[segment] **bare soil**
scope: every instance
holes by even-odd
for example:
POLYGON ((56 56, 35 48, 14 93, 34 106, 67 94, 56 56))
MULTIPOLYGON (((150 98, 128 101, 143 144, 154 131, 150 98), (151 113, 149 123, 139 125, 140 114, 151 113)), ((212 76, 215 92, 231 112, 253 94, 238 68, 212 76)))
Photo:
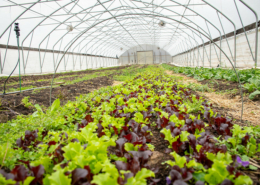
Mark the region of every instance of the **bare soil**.
MULTIPOLYGON (((90 74, 98 73, 106 71, 119 70, 129 67, 130 66, 119 66, 119 67, 103 69, 95 70, 89 70, 73 72, 59 73, 58 72, 55 76, 55 81, 71 81, 82 76, 84 76, 90 74)), ((30 86, 39 87, 50 86, 50 83, 53 77, 53 74, 47 74, 45 75, 31 75, 21 76, 22 86, 23 87, 30 86), (45 80, 43 81, 38 81, 40 80, 45 80)), ((5 89, 16 88, 14 89, 19 88, 19 77, 17 76, 13 77, 10 77, 6 83, 7 85, 5 89), (10 84, 14 83, 17 82, 17 84, 9 85, 7 84, 10 84)), ((3 84, 4 85, 6 78, 0 78, 0 84, 1 84, 0 88, 0 92, 3 92, 4 88, 3 84)))
MULTIPOLYGON (((260 125, 260 100, 256 99, 253 101, 248 98, 248 95, 243 97, 244 106, 243 109, 243 115, 242 122, 240 121, 241 117, 242 101, 240 94, 240 89, 238 89, 238 83, 221 80, 220 79, 217 83, 209 80, 199 81, 191 77, 187 77, 186 75, 173 73, 173 71, 166 71, 167 75, 175 76, 184 78, 178 80, 182 83, 189 84, 189 83, 198 84, 206 84, 212 89, 214 89, 214 92, 201 92, 197 91, 193 93, 197 94, 203 97, 213 103, 215 110, 219 112, 224 116, 228 116, 234 119, 235 122, 240 125, 260 125), (221 91, 229 91, 229 93, 218 93, 221 91), (232 89, 236 89, 236 91, 232 91, 232 93, 230 93, 232 89)), ((242 93, 245 93, 244 89, 242 93)))
MULTIPOLYGON (((13 94, 9 94, 0 96, 0 123, 5 123, 11 119, 15 119, 17 115, 27 115, 31 114, 35 111, 34 108, 27 108, 23 105, 21 100, 25 97, 29 96, 29 101, 34 104, 38 104, 43 107, 50 107, 50 88, 46 88, 44 89, 40 89, 35 92, 31 90, 32 91, 25 91, 21 93, 13 94)), ((120 84, 120 82, 115 82, 114 84, 113 76, 120 74, 122 69, 126 68, 128 66, 123 66, 116 68, 115 73, 105 76, 99 77, 69 85, 59 84, 55 84, 59 86, 52 89, 52 103, 55 99, 59 98, 62 106, 69 100, 74 101, 76 96, 78 96, 81 94, 87 94, 92 91, 99 88, 114 85, 120 84)), ((37 87, 42 87, 50 84, 47 82, 37 82, 37 80, 44 79, 52 79, 53 75, 36 75, 32 76, 23 76, 22 79, 24 83, 30 81, 26 85, 30 84, 37 87)), ((72 80, 86 74, 111 70, 115 69, 105 69, 101 70, 91 70, 76 72, 59 74, 55 77, 73 75, 77 74, 77 76, 69 77, 71 81, 72 80)), ((11 82, 19 80, 19 77, 10 77, 11 82)), ((4 80, 5 79, 0 79, 0 85, 4 80)), ((0 90, 3 90, 3 87, 0 87, 0 90)))
POLYGON ((160 135, 160 130, 154 127, 151 127, 151 130, 153 135, 151 138, 151 144, 155 146, 155 148, 152 155, 150 160, 148 164, 153 168, 157 168, 158 170, 158 172, 155 177, 157 179, 162 179, 156 184, 161 185, 165 185, 166 183, 166 177, 169 176, 169 173, 171 169, 165 164, 163 165, 162 163, 168 160, 174 160, 174 159, 171 155, 166 152, 167 147, 168 149, 168 145, 166 142, 160 135))

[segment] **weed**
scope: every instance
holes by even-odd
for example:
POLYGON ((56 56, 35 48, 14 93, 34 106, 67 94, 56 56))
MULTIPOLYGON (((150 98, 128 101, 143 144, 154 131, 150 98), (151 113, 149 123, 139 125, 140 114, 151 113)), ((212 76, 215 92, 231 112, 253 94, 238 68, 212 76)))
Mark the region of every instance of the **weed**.
POLYGON ((41 89, 34 89, 32 93, 32 94, 36 94, 40 93, 41 89))
POLYGON ((50 79, 40 79, 38 80, 37 81, 37 82, 50 81, 50 79))
POLYGON ((208 87, 208 84, 202 85, 193 83, 189 83, 189 85, 187 87, 195 91, 206 92, 211 92, 214 90, 208 87))
POLYGON ((56 96, 57 98, 62 100, 65 99, 68 94, 66 94, 68 93, 62 90, 59 90, 58 94, 56 96))
POLYGON ((23 102, 24 107, 28 108, 33 106, 31 102, 29 102, 29 98, 30 98, 28 95, 26 98, 25 96, 22 100, 22 104, 23 102))

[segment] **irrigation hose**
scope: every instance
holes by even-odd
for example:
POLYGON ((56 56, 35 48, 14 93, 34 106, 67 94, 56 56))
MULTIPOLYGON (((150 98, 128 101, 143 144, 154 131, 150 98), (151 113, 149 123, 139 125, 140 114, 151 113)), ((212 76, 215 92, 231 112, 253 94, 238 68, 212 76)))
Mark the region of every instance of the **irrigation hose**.
POLYGON ((15 67, 6 80, 5 79, 4 86, 4 90, 3 94, 7 94, 5 93, 6 83, 10 77, 12 75, 18 64, 19 62, 19 74, 20 90, 21 93, 21 83, 20 68, 20 58, 19 43, 19 38, 20 34, 19 23, 15 23, 15 27, 14 30, 16 33, 17 42, 18 50, 18 59, 17 63, 15 67))
POLYGON ((19 62, 19 74, 20 88, 20 93, 21 91, 21 83, 20 68, 20 59, 19 44, 19 37, 17 37, 18 51, 18 60, 16 64, 16 65, 13 70, 9 75, 7 79, 5 80, 4 85, 4 90, 3 95, 7 94, 5 93, 6 87, 6 83, 17 67, 17 66, 19 62))
POLYGON ((27 91, 38 89, 48 88, 51 86, 45 86, 43 87, 38 87, 24 90, 11 92, 3 94, 0 94, 0 96, 11 94, 14 94, 27 91))

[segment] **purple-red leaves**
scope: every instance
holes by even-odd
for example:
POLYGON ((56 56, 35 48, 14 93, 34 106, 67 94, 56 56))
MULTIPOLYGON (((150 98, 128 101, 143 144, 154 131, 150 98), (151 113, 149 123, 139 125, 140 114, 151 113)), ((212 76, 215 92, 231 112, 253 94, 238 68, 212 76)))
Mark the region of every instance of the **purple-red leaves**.
POLYGON ((120 161, 116 161, 115 163, 116 167, 119 171, 122 170, 126 171, 130 168, 129 167, 128 163, 127 163, 120 161))
MULTIPOLYGON (((29 184, 32 185, 42 184, 43 175, 45 171, 44 172, 44 167, 41 165, 34 167, 30 167, 29 165, 29 169, 22 165, 18 165, 9 173, 7 173, 2 170, 0 170, 0 174, 8 180, 9 179, 13 180, 17 182, 24 182, 28 176, 33 176, 34 178, 34 180, 29 184)), ((21 183, 16 183, 19 184, 21 183)))
POLYGON ((44 168, 44 166, 42 165, 38 165, 40 166, 32 167, 29 169, 33 172, 33 176, 35 177, 33 181, 32 180, 31 184, 42 184, 43 175, 45 171, 44 168))
POLYGON ((24 182, 24 181, 29 175, 28 176, 29 170, 22 165, 17 165, 19 166, 15 166, 15 167, 11 172, 14 176, 14 180, 16 181, 20 181, 24 182))
POLYGON ((90 183, 92 179, 93 173, 92 175, 89 167, 85 167, 84 169, 78 168, 76 168, 76 169, 72 171, 72 185, 89 185, 92 183, 90 183))
POLYGON ((149 150, 145 151, 129 151, 130 154, 135 158, 135 157, 139 159, 138 160, 140 161, 141 166, 145 166, 148 161, 149 157, 150 158, 152 154, 153 153, 149 150))
POLYGON ((63 157, 64 151, 63 152, 62 147, 64 146, 60 145, 55 149, 53 156, 54 156, 53 160, 55 165, 63 161, 64 159, 64 155, 63 157))
POLYGON ((21 136, 19 139, 17 139, 16 143, 19 148, 21 148, 26 151, 30 151, 30 149, 28 147, 32 144, 33 147, 35 147, 40 143, 42 142, 36 141, 36 140, 38 136, 37 131, 38 133, 38 130, 30 131, 27 130, 25 133, 25 136, 23 140, 21 136))
POLYGON ((223 185, 234 185, 234 184, 231 180, 227 179, 226 179, 220 184, 223 185))
POLYGON ((58 144, 54 141, 50 141, 49 143, 48 141, 48 146, 54 145, 58 144))
POLYGON ((144 151, 129 151, 129 153, 127 153, 123 156, 127 158, 127 162, 126 163, 121 161, 116 161, 115 164, 118 170, 126 170, 124 171, 130 170, 134 175, 142 168, 149 168, 148 164, 147 163, 152 154, 152 152, 148 150, 144 151))
POLYGON ((22 165, 17 165, 19 166, 15 166, 15 168, 10 172, 12 173, 2 173, 1 169, 0 172, 6 179, 10 179, 14 180, 18 182, 24 182, 25 179, 29 176, 33 176, 34 178, 30 185, 33 185, 42 184, 42 182, 43 176, 45 171, 43 166, 41 165, 34 167, 30 167, 32 166, 28 165, 28 169, 22 165))
POLYGON ((242 139, 242 145, 247 146, 248 140, 249 142, 250 137, 247 132, 246 134, 242 139))
POLYGON ((192 134, 191 133, 188 137, 190 147, 194 150, 192 151, 197 151, 196 148, 196 144, 197 146, 196 141, 196 137, 192 134))
POLYGON ((175 184, 178 185, 176 184, 185 185, 183 184, 187 185, 187 183, 185 183, 192 179, 193 176, 192 175, 193 170, 189 168, 185 167, 181 168, 179 166, 175 165, 176 166, 173 166, 169 174, 170 178, 167 179, 167 184, 170 184, 171 183, 175 185, 175 184))
POLYGON ((93 122, 94 121, 92 117, 90 116, 92 115, 87 115, 86 114, 85 119, 82 120, 80 125, 79 123, 78 126, 78 130, 81 128, 83 128, 89 124, 87 123, 93 122))
POLYGON ((156 125, 157 123, 157 128, 161 129, 164 128, 168 125, 169 119, 168 119, 163 116, 162 118, 158 117, 160 118, 157 118, 156 125))
POLYGON ((111 127, 113 128, 116 135, 118 135, 118 129, 114 126, 111 127))
POLYGON ((125 138, 129 141, 133 140, 132 139, 132 134, 128 134, 123 137, 125 138))
POLYGON ((117 156, 119 157, 123 157, 125 152, 126 152, 124 148, 124 144, 126 143, 126 139, 125 138, 121 138, 117 140, 116 143, 116 151, 115 151, 117 156))
POLYGON ((172 145, 173 150, 177 153, 182 153, 181 145, 182 147, 183 143, 180 141, 180 137, 176 140, 178 141, 173 142, 172 145))

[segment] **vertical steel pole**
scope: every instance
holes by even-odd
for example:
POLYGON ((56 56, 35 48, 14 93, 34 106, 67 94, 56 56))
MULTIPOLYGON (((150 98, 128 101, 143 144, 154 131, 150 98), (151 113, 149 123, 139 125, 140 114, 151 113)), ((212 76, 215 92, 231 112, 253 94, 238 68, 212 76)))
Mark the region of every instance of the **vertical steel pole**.
MULTIPOLYGON (((248 45, 253 59, 255 62, 256 63, 255 57, 257 57, 257 55, 254 57, 253 54, 249 41, 245 28, 243 22, 238 8, 235 0, 234 1, 234 3, 240 19, 241 25, 242 23, 243 30, 245 34, 248 45)), ((258 20, 256 12, 255 12, 247 6, 250 10, 254 12, 257 19, 256 23, 257 25, 258 20)), ((258 26, 256 26, 256 32, 257 30, 256 35, 258 32, 258 26)), ((239 0, 245 5, 246 5, 243 1, 239 0)), ((259 40, 256 40, 256 44, 258 41, 259 40)), ((257 49, 256 52, 257 53, 257 49)))
POLYGON ((255 39, 255 68, 257 67, 257 63, 258 51, 258 14, 248 5, 242 0, 240 0, 242 3, 254 13, 256 18, 256 21, 255 28, 256 26, 255 31, 256 32, 255 39))
MULTIPOLYGON (((201 0, 213 8, 222 15, 233 25, 234 29, 234 59, 233 57, 234 63, 234 67, 236 67, 236 26, 233 21, 231 21, 228 17, 215 7, 206 1, 205 0, 201 0)), ((224 28, 223 30, 223 31, 225 35, 224 28)), ((232 51, 231 54, 232 56, 232 51)))

